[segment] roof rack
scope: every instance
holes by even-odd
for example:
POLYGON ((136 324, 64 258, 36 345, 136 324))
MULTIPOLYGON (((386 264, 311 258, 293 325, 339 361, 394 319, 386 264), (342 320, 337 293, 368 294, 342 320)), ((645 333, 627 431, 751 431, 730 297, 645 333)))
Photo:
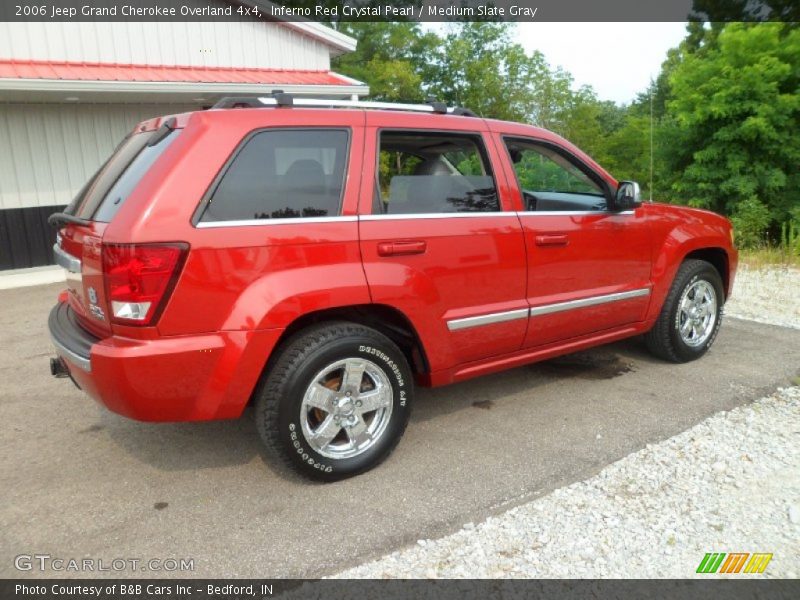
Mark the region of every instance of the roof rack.
POLYGON ((238 108, 293 107, 346 108, 419 112, 460 116, 477 117, 478 115, 469 109, 461 107, 449 107, 444 103, 432 100, 425 104, 417 104, 347 100, 325 99, 319 98, 295 97, 280 90, 274 90, 270 96, 252 97, 224 97, 211 108, 216 109, 238 108))

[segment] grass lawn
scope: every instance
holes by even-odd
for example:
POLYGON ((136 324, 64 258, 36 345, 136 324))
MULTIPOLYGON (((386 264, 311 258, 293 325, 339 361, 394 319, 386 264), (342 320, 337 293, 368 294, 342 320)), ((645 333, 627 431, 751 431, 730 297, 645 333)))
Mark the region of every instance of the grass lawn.
POLYGON ((800 268, 800 255, 790 252, 786 248, 776 247, 766 247, 757 249, 741 249, 739 255, 740 264, 745 265, 751 268, 761 268, 771 266, 785 266, 789 267, 800 268))

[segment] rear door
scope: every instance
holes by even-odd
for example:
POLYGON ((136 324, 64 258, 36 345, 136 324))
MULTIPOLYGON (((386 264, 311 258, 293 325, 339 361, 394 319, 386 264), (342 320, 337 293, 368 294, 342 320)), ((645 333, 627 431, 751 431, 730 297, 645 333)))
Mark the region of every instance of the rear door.
POLYGON ((361 190, 360 244, 363 262, 373 302, 397 308, 411 319, 426 345, 431 371, 518 350, 522 346, 527 324, 527 302, 525 298, 526 261, 523 236, 518 219, 509 207, 505 179, 496 172, 494 151, 487 141, 484 123, 477 119, 369 112, 367 116, 364 177, 361 190))
POLYGON ((517 183, 515 194, 520 207, 519 217, 524 231, 527 253, 527 296, 532 310, 525 346, 535 347, 622 326, 643 320, 649 303, 651 258, 649 228, 642 210, 618 212, 609 209, 608 198, 612 186, 570 149, 553 141, 509 135, 497 135, 495 139, 503 157, 509 178, 517 183))
POLYGON ((180 130, 166 127, 164 129, 135 132, 125 138, 107 161, 81 190, 65 212, 86 221, 85 225, 69 223, 60 228, 54 250, 56 261, 66 269, 68 301, 83 326, 100 337, 110 334, 111 328, 107 313, 102 267, 101 244, 105 229, 144 175, 176 138, 180 130))

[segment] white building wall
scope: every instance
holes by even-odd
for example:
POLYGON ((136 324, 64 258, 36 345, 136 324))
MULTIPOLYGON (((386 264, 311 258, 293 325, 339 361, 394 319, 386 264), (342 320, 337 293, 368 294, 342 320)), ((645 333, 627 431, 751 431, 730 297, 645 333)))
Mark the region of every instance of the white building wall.
POLYGON ((66 205, 111 153, 119 141, 139 122, 155 116, 177 113, 198 108, 189 105, 125 104, 0 104, 0 210, 5 209, 66 205))
POLYGON ((330 46, 286 26, 275 23, 254 20, 238 22, 57 22, 0 23, 0 59, 36 60, 81 62, 250 68, 268 68, 330 70, 330 46))

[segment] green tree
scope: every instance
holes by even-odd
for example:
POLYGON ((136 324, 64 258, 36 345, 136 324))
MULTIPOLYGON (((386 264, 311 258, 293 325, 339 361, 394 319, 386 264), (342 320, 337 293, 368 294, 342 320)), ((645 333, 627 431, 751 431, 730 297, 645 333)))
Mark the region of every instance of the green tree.
POLYGON ((597 162, 610 171, 614 171, 616 162, 611 143, 615 134, 625 125, 627 109, 609 101, 600 101, 593 89, 585 85, 576 91, 571 91, 563 98, 557 123, 552 123, 549 128, 561 135, 590 155, 597 162))
POLYGON ((398 22, 340 23, 340 31, 355 38, 358 44, 355 52, 345 54, 334 59, 332 67, 339 72, 369 84, 372 99, 388 101, 422 101, 424 97, 424 82, 429 80, 430 61, 441 40, 435 33, 424 33, 418 23, 398 22))
POLYGON ((485 117, 527 122, 549 129, 569 139, 602 161, 606 158, 605 141, 608 135, 622 124, 624 111, 612 103, 599 101, 594 91, 587 85, 575 91, 572 75, 559 68, 551 68, 542 53, 537 51, 529 53, 510 37, 513 29, 505 23, 461 23, 452 26, 442 41, 432 67, 428 73, 430 80, 424 88, 434 96, 451 104, 465 106, 485 117))
POLYGON ((426 90, 435 97, 451 104, 468 107, 481 116, 513 120, 528 121, 534 109, 538 81, 547 76, 547 65, 540 53, 528 55, 520 45, 513 42, 508 24, 485 22, 468 22, 452 26, 442 40, 433 58, 426 90))
POLYGON ((552 130, 571 140, 601 161, 612 160, 606 149, 608 135, 623 125, 625 111, 611 102, 600 102, 591 88, 585 86, 575 91, 572 76, 562 69, 550 67, 540 51, 528 52, 512 38, 513 26, 506 23, 486 22, 453 23, 444 35, 423 31, 418 23, 380 22, 375 23, 340 23, 339 30, 358 39, 357 51, 334 59, 333 69, 369 84, 374 99, 397 101, 421 101, 430 96, 452 105, 464 106, 485 117, 527 122, 552 130))
MULTIPOLYGON (((623 122, 621 126, 611 131, 605 139, 604 158, 601 164, 619 180, 631 180, 639 182, 642 187, 642 192, 646 197, 650 192, 650 132, 651 122, 648 114, 636 112, 633 107, 627 107, 624 111, 623 122)), ((654 191, 654 197, 663 198, 655 195, 660 186, 656 185, 654 191)))
POLYGON ((800 123, 800 32, 779 23, 744 24, 732 22, 722 29, 712 44, 700 51, 687 53, 670 76, 671 99, 667 103, 667 118, 660 128, 671 133, 665 149, 667 166, 675 178, 671 190, 688 204, 730 214, 744 201, 761 203, 768 208, 771 221, 779 223, 787 220, 791 208, 800 202, 800 182, 796 168, 800 161, 800 138, 795 133, 800 123))

